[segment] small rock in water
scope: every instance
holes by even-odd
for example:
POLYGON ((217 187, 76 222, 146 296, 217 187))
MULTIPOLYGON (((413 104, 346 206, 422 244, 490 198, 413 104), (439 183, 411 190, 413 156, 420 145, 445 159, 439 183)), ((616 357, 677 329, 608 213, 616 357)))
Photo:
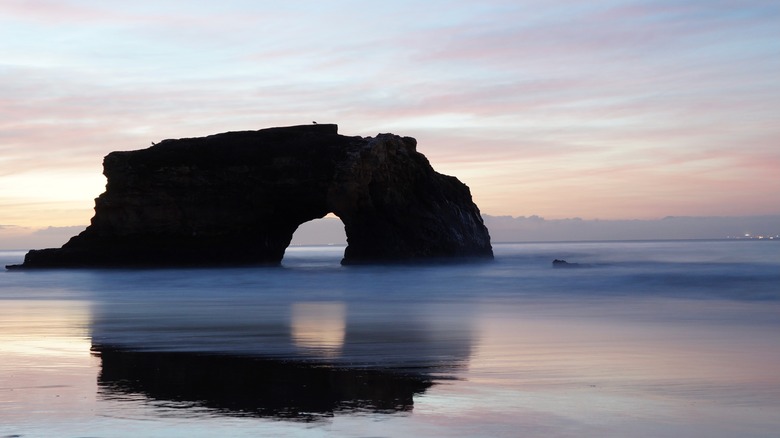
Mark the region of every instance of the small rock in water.
POLYGON ((556 268, 575 268, 583 266, 578 263, 570 263, 564 260, 558 259, 554 259, 552 263, 553 267, 556 268))

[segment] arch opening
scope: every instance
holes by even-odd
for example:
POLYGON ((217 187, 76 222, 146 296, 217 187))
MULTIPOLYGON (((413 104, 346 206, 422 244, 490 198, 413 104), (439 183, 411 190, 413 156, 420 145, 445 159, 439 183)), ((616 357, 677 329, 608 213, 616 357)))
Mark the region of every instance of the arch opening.
POLYGON ((336 216, 331 213, 324 217, 308 221, 298 226, 293 234, 290 245, 286 248, 282 262, 283 266, 325 266, 340 265, 347 243, 347 238, 344 223, 336 216))

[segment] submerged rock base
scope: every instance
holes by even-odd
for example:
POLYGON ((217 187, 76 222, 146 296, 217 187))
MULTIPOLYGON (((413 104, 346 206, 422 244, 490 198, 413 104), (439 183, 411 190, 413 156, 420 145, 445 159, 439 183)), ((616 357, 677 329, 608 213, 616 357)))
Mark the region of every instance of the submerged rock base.
POLYGON ((307 125, 218 134, 206 137, 165 140, 144 150, 109 153, 102 162, 107 180, 106 191, 97 198, 91 225, 60 248, 29 251, 21 267, 91 267, 264 264, 279 264, 299 224, 333 213, 343 221, 348 242, 342 263, 366 263, 462 257, 493 258, 490 237, 467 186, 454 177, 438 174, 416 149, 416 139, 387 134, 364 138, 339 135, 336 125, 307 125))

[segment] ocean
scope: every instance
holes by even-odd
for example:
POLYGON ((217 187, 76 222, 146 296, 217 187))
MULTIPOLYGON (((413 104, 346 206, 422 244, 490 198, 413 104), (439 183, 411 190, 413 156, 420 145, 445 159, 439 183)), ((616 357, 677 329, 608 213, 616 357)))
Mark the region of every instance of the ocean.
MULTIPOLYGON (((409 265, 340 266, 344 246, 295 246, 288 249, 281 267, 182 269, 0 271, 0 437, 324 437, 592 437, 776 437, 780 428, 780 241, 728 240, 495 244, 493 262, 409 265), (553 268, 553 259, 567 260, 568 268, 553 268)), ((24 251, 0 251, 1 264, 21 263, 24 251)))

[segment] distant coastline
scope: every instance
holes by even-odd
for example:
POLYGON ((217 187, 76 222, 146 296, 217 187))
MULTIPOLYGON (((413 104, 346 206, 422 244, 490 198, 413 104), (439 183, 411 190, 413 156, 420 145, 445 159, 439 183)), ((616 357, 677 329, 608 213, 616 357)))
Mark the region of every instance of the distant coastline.
POLYGON ((538 216, 522 217, 483 215, 484 220, 490 232, 492 242, 561 242, 594 241, 689 240, 718 240, 774 237, 780 240, 780 215, 733 217, 667 217, 655 220, 629 220, 547 219, 538 216))
MULTIPOLYGON (((537 216, 502 216, 482 215, 494 243, 530 243, 553 242, 698 240, 749 240, 780 241, 780 215, 733 217, 692 217, 676 216, 653 220, 608 220, 575 218, 569 219, 547 219, 537 216)), ((84 229, 84 226, 52 227, 35 230, 18 227, 0 227, 0 250, 6 250, 60 247, 71 237, 84 229)), ((291 246, 326 245, 347 245, 343 225, 337 217, 327 217, 322 219, 304 223, 294 234, 291 246)))
POLYGON ((551 244, 600 243, 639 243, 662 242, 738 242, 755 241, 776 242, 780 243, 780 238, 776 237, 771 239, 753 239, 731 238, 712 238, 690 239, 614 239, 592 240, 535 240, 513 241, 493 241, 493 245, 512 244, 542 244, 547 243, 551 244))

